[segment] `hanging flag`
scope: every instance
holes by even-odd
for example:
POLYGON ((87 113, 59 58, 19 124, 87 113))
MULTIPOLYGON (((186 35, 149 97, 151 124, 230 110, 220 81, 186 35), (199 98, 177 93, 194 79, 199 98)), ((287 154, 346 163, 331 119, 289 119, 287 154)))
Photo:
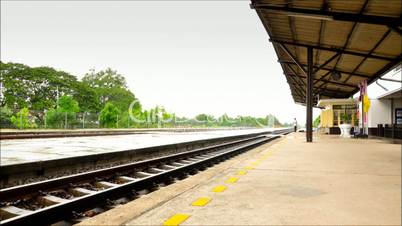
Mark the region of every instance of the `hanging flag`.
POLYGON ((367 94, 365 94, 363 98, 364 99, 363 110, 364 113, 367 113, 370 107, 371 103, 369 98, 367 94))

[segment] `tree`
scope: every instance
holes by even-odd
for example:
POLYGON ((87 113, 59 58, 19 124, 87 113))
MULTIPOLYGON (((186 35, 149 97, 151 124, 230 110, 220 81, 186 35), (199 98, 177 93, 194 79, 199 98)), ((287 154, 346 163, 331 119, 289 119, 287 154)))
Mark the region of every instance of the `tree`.
POLYGON ((74 100, 72 96, 69 96, 65 95, 60 98, 58 104, 58 108, 60 112, 75 113, 79 112, 80 109, 79 106, 78 102, 74 100))
POLYGON ((97 113, 101 110, 101 106, 95 90, 86 84, 81 82, 77 82, 75 85, 74 90, 72 94, 72 96, 78 103, 82 112, 86 112, 97 113))
POLYGON ((95 71, 95 69, 91 69, 89 73, 88 73, 83 77, 82 82, 87 84, 91 87, 96 88, 121 88, 126 89, 127 87, 126 81, 124 77, 121 75, 117 73, 117 71, 110 69, 112 68, 107 68, 106 70, 102 70, 98 72, 95 71))
POLYGON ((11 122, 13 123, 15 127, 24 129, 29 128, 36 128, 37 126, 34 121, 28 117, 30 116, 28 108, 23 108, 18 112, 16 116, 12 116, 11 118, 11 122))
POLYGON ((116 125, 118 120, 118 116, 120 112, 118 108, 113 105, 113 104, 108 102, 108 103, 105 104, 105 106, 100 113, 99 120, 102 127, 112 128, 117 126, 116 125))
POLYGON ((0 107, 0 128, 5 128, 14 127, 14 125, 11 121, 11 118, 13 113, 11 109, 7 106, 2 106, 4 107, 0 107))
MULTIPOLYGON (((93 69, 83 77, 82 82, 86 85, 94 89, 98 100, 100 105, 104 106, 108 102, 112 103, 122 112, 126 111, 129 107, 132 102, 137 100, 138 104, 139 103, 135 96, 127 87, 126 81, 124 77, 116 72, 110 68, 97 72, 93 69)), ((140 104, 135 106, 140 108, 140 104)))
POLYGON ((78 102, 74 100, 75 99, 71 96, 63 95, 59 100, 58 105, 56 109, 53 108, 49 110, 46 114, 46 118, 47 124, 51 127, 58 127, 65 128, 69 125, 73 125, 76 121, 76 113, 80 110, 78 102))
POLYGON ((30 67, 22 64, 12 63, 4 63, 0 61, 0 71, 1 75, 0 80, 4 87, 4 98, 2 98, 1 106, 7 106, 15 108, 21 108, 26 107, 33 110, 42 111, 46 109, 56 108, 57 96, 70 95, 74 97, 78 102, 80 106, 83 106, 85 111, 98 111, 100 110, 95 91, 90 87, 85 85, 77 80, 76 77, 66 72, 56 70, 50 67, 30 67))
POLYGON ((64 128, 65 126, 65 114, 64 114, 56 109, 52 108, 53 109, 48 110, 45 115, 46 119, 47 126, 54 128, 64 128))

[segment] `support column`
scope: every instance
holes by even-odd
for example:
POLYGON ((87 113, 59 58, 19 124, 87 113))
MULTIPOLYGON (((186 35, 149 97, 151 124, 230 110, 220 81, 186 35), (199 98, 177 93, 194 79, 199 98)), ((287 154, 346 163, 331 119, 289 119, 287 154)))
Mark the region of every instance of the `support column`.
POLYGON ((307 73, 307 77, 306 98, 306 141, 308 142, 312 142, 313 140, 312 130, 313 114, 312 107, 313 109, 313 56, 313 50, 310 46, 307 49, 307 66, 308 68, 307 73))
POLYGON ((394 115, 394 100, 395 99, 391 98, 391 124, 392 132, 391 136, 394 140, 395 136, 395 129, 396 121, 394 121, 395 116, 394 115))

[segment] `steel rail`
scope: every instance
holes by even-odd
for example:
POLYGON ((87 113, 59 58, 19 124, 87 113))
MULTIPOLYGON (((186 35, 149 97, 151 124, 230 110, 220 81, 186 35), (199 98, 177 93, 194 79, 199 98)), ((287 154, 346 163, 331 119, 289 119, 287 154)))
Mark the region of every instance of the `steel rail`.
MULTIPOLYGON (((151 167, 171 165, 172 163, 192 158, 193 160, 170 169, 161 171, 142 178, 135 178, 136 180, 130 182, 126 182, 103 190, 66 200, 66 201, 35 210, 29 213, 2 220, 0 225, 47 225, 61 220, 73 218, 73 212, 78 212, 87 210, 93 207, 104 205, 110 200, 128 196, 134 192, 149 188, 155 187, 155 184, 171 181, 171 179, 200 169, 248 150, 277 138, 280 136, 274 135, 270 137, 262 136, 258 136, 218 145, 211 147, 198 149, 186 152, 144 161, 122 165, 64 177, 0 190, 0 200, 9 200, 16 197, 20 197, 51 190, 70 187, 74 184, 81 183, 84 181, 97 181, 93 178, 102 178, 106 180, 114 176, 124 175, 124 173, 136 172, 140 172, 151 167), (198 155, 203 157, 195 159, 198 155)), ((281 132, 284 133, 290 133, 289 129, 281 132)))
POLYGON ((228 147, 257 139, 259 137, 251 137, 253 138, 248 138, 207 147, 161 157, 116 166, 90 171, 47 180, 33 183, 6 188, 0 190, 0 202, 8 201, 14 199, 30 195, 33 195, 39 191, 44 191, 58 189, 65 187, 72 183, 76 183, 78 181, 90 180, 94 178, 105 177, 120 172, 131 171, 135 170, 140 171, 151 166, 154 166, 166 162, 173 161, 202 153, 212 152, 218 148, 228 148, 228 147))

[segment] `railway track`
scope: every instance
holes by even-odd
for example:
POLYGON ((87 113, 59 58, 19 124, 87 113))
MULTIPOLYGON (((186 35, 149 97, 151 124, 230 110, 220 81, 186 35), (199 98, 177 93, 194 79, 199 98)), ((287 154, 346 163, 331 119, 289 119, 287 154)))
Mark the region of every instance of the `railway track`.
POLYGON ((189 174, 193 174, 212 165, 279 137, 273 134, 266 136, 262 135, 189 151, 162 157, 81 173, 0 190, 0 201, 1 225, 49 225, 61 221, 66 221, 73 224, 120 204, 125 203, 151 191, 174 182, 175 180, 184 178, 189 174))

